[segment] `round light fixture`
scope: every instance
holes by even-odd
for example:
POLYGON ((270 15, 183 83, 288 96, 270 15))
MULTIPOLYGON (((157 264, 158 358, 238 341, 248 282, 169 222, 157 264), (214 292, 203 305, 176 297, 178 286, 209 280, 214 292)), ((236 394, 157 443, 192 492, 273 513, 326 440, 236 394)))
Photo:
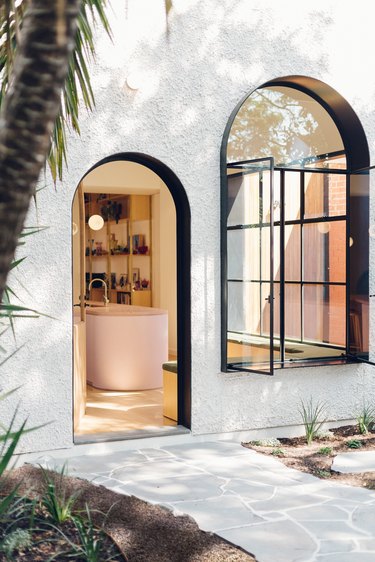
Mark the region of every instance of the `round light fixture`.
POLYGON ((349 237, 349 246, 352 247, 354 243, 354 241, 352 237, 349 237))
POLYGON ((141 86, 143 78, 141 72, 137 71, 133 71, 127 76, 126 80, 126 84, 130 90, 138 90, 141 86))
POLYGON ((104 225, 104 219, 99 215, 93 215, 89 217, 88 223, 89 227, 93 230, 100 230, 104 225))

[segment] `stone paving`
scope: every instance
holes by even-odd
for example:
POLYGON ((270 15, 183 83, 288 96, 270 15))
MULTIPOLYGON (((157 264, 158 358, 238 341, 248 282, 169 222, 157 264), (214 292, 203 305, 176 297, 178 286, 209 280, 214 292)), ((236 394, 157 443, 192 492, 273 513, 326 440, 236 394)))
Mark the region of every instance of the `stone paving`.
POLYGON ((69 473, 73 476, 84 478, 120 493, 134 495, 150 502, 163 504, 177 514, 188 514, 196 520, 201 529, 214 532, 231 542, 254 554, 259 562, 375 562, 375 491, 332 483, 286 467, 278 460, 244 448, 236 443, 219 441, 169 446, 158 449, 148 448, 131 451, 120 451, 105 455, 86 455, 64 459, 44 460, 48 467, 57 469, 67 462, 69 473))
POLYGON ((336 455, 332 464, 332 469, 337 472, 344 473, 352 473, 375 472, 375 451, 367 451, 361 452, 354 452, 342 453, 336 455))

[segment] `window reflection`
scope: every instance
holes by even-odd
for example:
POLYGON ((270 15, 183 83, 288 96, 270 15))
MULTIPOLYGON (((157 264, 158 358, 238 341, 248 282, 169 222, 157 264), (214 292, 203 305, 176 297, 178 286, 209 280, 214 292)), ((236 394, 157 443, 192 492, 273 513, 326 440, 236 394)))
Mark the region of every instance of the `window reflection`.
POLYGON ((321 105, 308 95, 296 89, 282 86, 268 88, 261 88, 252 93, 242 105, 233 122, 228 140, 227 157, 227 162, 235 162, 252 159, 273 156, 275 160, 275 164, 280 167, 331 166, 337 164, 341 165, 342 155, 335 161, 329 158, 329 163, 325 164, 326 156, 335 153, 342 153, 344 149, 341 137, 332 119, 328 113, 321 105))

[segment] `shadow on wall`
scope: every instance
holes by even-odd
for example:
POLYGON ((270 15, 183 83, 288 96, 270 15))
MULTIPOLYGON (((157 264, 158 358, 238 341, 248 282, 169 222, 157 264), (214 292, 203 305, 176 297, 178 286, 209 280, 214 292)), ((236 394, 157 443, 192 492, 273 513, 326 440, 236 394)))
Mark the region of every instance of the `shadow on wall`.
MULTIPOLYGON (((102 53, 92 65, 93 81, 97 107, 93 114, 80 114, 82 138, 70 138, 68 156, 71 168, 78 179, 94 163, 115 152, 132 151, 147 153, 168 165, 178 176, 187 190, 192 212, 192 309, 194 320, 193 348, 203 371, 220 370, 220 317, 219 240, 217 236, 220 212, 219 165, 220 144, 227 120, 238 101, 247 93, 273 77, 294 74, 304 74, 323 79, 329 72, 331 64, 325 53, 322 37, 331 34, 333 23, 327 16, 325 11, 292 2, 278 6, 263 2, 251 3, 241 0, 175 2, 170 15, 168 32, 152 34, 144 18, 151 0, 128 0, 126 14, 122 6, 119 13, 112 16, 114 35, 113 45, 104 35, 99 38, 102 53), (136 91, 124 85, 129 74, 138 71, 143 77, 136 91), (126 18, 126 31, 134 29, 129 45, 120 23, 126 18), (292 23, 297 21, 299 29, 293 29, 292 23), (88 158, 82 157, 82 146, 88 158)), ((42 292, 52 303, 46 312, 52 313, 59 308, 56 303, 57 285, 60 277, 58 248, 50 230, 37 236, 28 248, 34 270, 28 289, 43 284, 42 292), (51 275, 45 276, 46 254, 49 268, 56 269, 51 275)), ((62 356, 70 343, 67 312, 58 311, 64 315, 63 329, 51 319, 38 320, 38 333, 53 331, 53 348, 61 349, 56 368, 61 388, 66 395, 69 391, 66 382, 71 373, 61 373, 58 365, 65 366, 62 356)), ((41 338, 38 353, 39 370, 45 383, 57 373, 51 373, 51 361, 47 356, 52 350, 51 340, 41 338)), ((66 230, 59 232, 60 252, 69 252, 70 238, 70 202, 66 218, 66 230)), ((53 192, 56 209, 66 209, 66 185, 53 192)), ((9 364, 9 372, 22 362, 26 365, 30 350, 26 347, 9 364)), ((34 394, 25 398, 23 407, 31 412, 40 399, 34 394)), ((51 202, 51 196, 46 193, 52 185, 38 195, 40 207, 51 202)), ((19 372, 17 383, 21 384, 30 380, 30 372, 25 368, 19 372)), ((340 42, 347 41, 343 33, 329 56, 340 57, 340 42)), ((201 385, 208 384, 209 376, 195 379, 197 396, 201 385)), ((20 330, 19 340, 35 328, 28 320, 26 328, 20 330)), ((64 427, 68 413, 59 419, 57 430, 64 427)), ((26 280, 30 275, 30 263, 25 263, 25 276, 26 280)), ((77 182, 70 182, 71 190, 75 189, 77 182)), ((162 11, 164 3, 155 1, 162 11)), ((361 120, 367 121, 365 111, 361 120)), ((70 271, 64 273, 70 280, 70 271)))

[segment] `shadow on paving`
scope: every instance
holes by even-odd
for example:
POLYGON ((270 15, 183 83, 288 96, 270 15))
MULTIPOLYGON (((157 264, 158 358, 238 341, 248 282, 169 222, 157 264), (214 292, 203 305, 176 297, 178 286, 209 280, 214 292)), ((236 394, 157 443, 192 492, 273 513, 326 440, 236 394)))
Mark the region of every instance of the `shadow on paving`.
MULTIPOLYGON (((256 561, 253 556, 214 534, 201 531, 193 519, 187 516, 174 516, 170 510, 159 506, 150 504, 133 496, 125 496, 76 478, 66 477, 67 494, 80 490, 80 495, 77 504, 78 509, 87 504, 93 512, 93 518, 96 524, 101 524, 106 513, 105 530, 116 542, 129 562, 199 562, 247 562, 256 561)), ((43 478, 40 469, 30 466, 25 466, 13 471, 10 475, 9 482, 21 482, 20 493, 30 493, 34 496, 39 494, 43 488, 43 478)))

